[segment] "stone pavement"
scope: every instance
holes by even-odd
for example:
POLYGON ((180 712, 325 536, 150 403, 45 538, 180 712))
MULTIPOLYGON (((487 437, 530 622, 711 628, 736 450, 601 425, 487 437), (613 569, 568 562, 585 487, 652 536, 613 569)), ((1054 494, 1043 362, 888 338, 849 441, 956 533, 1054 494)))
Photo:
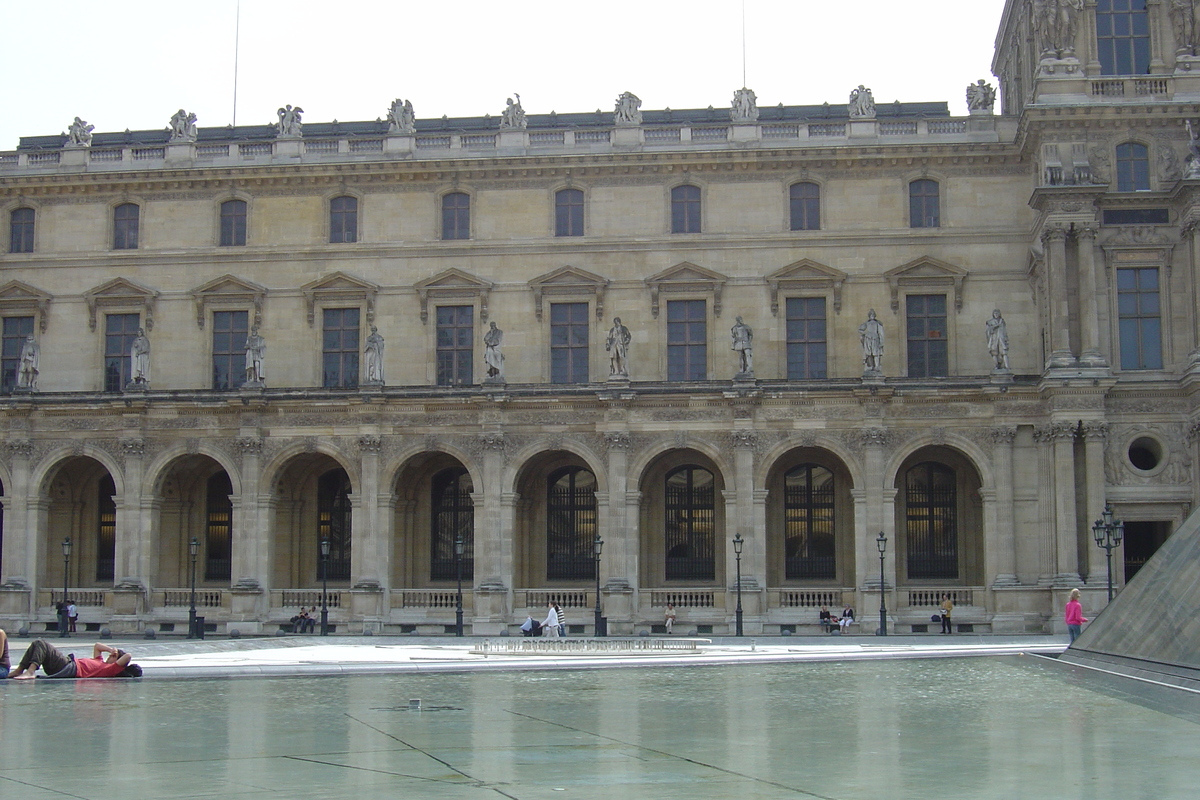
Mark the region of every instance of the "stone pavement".
MULTIPOLYGON (((147 679, 479 671, 585 669, 629 666, 840 661, 871 659, 911 659, 1006 655, 1029 653, 1056 656, 1066 648, 1066 637, 1046 635, 930 635, 864 636, 715 637, 699 639, 696 653, 672 651, 661 654, 572 654, 504 655, 480 653, 485 637, 366 637, 297 635, 271 638, 212 639, 193 641, 182 639, 114 639, 106 642, 131 652, 147 679)), ((90 656, 93 640, 85 633, 67 639, 49 638, 50 642, 66 652, 90 656)), ((15 664, 31 639, 10 637, 11 658, 15 664)), ((512 641, 512 637, 497 637, 496 641, 512 641)))

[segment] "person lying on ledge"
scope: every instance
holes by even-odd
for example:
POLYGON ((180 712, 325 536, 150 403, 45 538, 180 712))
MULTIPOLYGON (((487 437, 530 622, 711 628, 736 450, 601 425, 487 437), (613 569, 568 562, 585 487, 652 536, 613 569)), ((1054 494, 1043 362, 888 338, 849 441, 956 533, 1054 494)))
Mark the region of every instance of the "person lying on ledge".
POLYGON ((125 651, 100 643, 94 645, 92 658, 77 658, 73 655, 64 654, 46 641, 39 639, 31 643, 20 661, 9 677, 17 680, 34 679, 39 668, 50 678, 89 678, 140 677, 142 670, 138 665, 130 663, 131 655, 125 651))

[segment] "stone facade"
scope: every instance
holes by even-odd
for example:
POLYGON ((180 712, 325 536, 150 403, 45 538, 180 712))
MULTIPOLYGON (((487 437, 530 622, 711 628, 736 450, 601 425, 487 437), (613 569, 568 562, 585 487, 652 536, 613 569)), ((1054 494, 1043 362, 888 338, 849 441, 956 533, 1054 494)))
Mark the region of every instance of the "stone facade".
POLYGON ((620 102, 615 113, 527 114, 510 126, 492 117, 424 120, 406 103, 390 121, 236 129, 198 127, 181 108, 183 136, 164 131, 24 138, 17 152, 0 154, 0 212, 9 245, 0 258, 3 327, 1 625, 48 624, 65 583, 87 626, 157 630, 186 621, 194 569, 198 611, 219 630, 266 631, 322 598, 321 538, 332 543, 325 569, 331 620, 342 630, 441 632, 452 626, 461 567, 467 630, 494 636, 558 599, 570 624, 590 633, 596 590, 612 633, 633 633, 659 626, 671 601, 683 631, 730 632, 740 584, 747 632, 815 631, 818 607, 849 602, 873 631, 882 579, 895 628, 920 631, 944 593, 956 600, 955 622, 984 631, 1057 630, 1066 590, 1080 585, 1092 610, 1104 601, 1105 555, 1091 541, 1091 519, 1110 501, 1128 525, 1118 567, 1153 549, 1196 503, 1197 251, 1200 182, 1185 177, 1200 77, 1174 45, 1162 4, 1152 5, 1149 74, 1103 75, 1090 5, 1073 46, 1041 53, 1034 3, 1009 1, 996 54, 1003 113, 991 114, 991 88, 971 81, 971 116, 951 118, 944 104, 833 105, 659 112, 620 102), (878 370, 865 370, 861 328, 873 309, 884 331, 878 370), (140 327, 151 344, 149 379, 131 381, 129 344, 140 327), (631 333, 622 375, 604 347, 615 316, 631 333), (484 338, 492 321, 503 331, 503 372, 488 378, 484 338), (987 321, 1003 312, 1008 369, 988 350, 987 321), (20 348, 30 334, 37 341, 36 382, 20 381, 20 348), (368 380, 363 353, 373 326, 381 337, 379 380, 368 380), (751 371, 730 338, 737 316, 753 331, 751 371), (253 326, 267 346, 245 361, 253 326), (60 543, 73 540, 66 577, 60 543))

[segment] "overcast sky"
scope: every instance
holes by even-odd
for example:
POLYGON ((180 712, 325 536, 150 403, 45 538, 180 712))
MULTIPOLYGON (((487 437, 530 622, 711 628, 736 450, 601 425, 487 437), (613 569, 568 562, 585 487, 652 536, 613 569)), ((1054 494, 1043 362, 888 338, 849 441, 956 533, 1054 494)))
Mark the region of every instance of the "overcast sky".
MULTIPOLYGON (((734 90, 743 85, 742 0, 606 0, 578 3, 537 0, 241 0, 236 113, 237 124, 273 123, 276 109, 287 102, 305 108, 305 122, 371 120, 384 116, 392 98, 410 98, 418 118, 500 114, 509 95, 520 93, 526 113, 611 111, 617 94, 629 89, 642 99, 644 109, 728 107, 734 90)), ((116 2, 0 0, 4 34, 0 54, 0 150, 14 150, 21 136, 61 133, 77 114, 102 132, 163 128, 178 107, 197 113, 202 128, 234 122, 234 55, 238 0, 205 0, 199 3, 135 0, 116 2)), ((965 115, 964 87, 982 77, 995 84, 989 68, 1004 0, 745 0, 745 83, 757 93, 759 105, 845 103, 855 85, 870 86, 878 103, 948 101, 952 114, 965 115)))

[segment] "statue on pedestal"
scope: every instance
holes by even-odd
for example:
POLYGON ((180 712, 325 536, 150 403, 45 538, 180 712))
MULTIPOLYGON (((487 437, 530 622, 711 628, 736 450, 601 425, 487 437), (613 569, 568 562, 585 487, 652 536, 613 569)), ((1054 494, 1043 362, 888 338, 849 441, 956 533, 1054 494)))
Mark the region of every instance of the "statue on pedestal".
POLYGON ((868 88, 861 84, 851 92, 848 107, 850 119, 874 119, 876 115, 876 109, 872 91, 868 88))
POLYGON ((994 361, 994 371, 1009 371, 1009 361, 1008 356, 1009 344, 1005 321, 1002 317, 999 309, 995 309, 985 324, 985 331, 988 350, 994 361))
POLYGON ((969 84, 966 89, 966 98, 969 113, 993 113, 996 97, 995 88, 980 78, 975 84, 969 84))
POLYGON ((77 116, 68 128, 68 140, 66 144, 67 147, 90 147, 92 144, 92 132, 95 126, 87 123, 77 116))
POLYGON ((169 127, 170 135, 169 142, 195 142, 198 136, 197 117, 196 113, 190 113, 181 108, 171 117, 169 127))
POLYGON ((32 334, 29 334, 23 343, 19 356, 19 363, 17 379, 17 388, 21 390, 36 391, 39 371, 40 348, 32 334))
POLYGON ((1080 17, 1083 9, 1083 0, 1034 0, 1033 7, 1034 22, 1041 42, 1041 58, 1046 59, 1063 59, 1075 57, 1075 40, 1080 17))
POLYGON ((614 113, 614 124, 620 126, 637 126, 642 124, 642 116, 640 109, 642 102, 637 96, 630 92, 626 91, 617 98, 614 113))
POLYGON ((731 328, 732 344, 731 349, 739 354, 739 376, 753 375, 752 351, 753 329, 744 323, 741 316, 737 316, 735 325, 731 328))
POLYGON ((628 378, 627 359, 628 347, 632 338, 629 329, 622 324, 620 318, 616 317, 606 339, 605 349, 610 355, 610 377, 617 377, 628 378))
POLYGON ((266 346, 265 339, 259 333, 259 327, 253 326, 245 344, 245 386, 262 386, 265 382, 265 356, 266 346))
POLYGON ((389 125, 388 132, 391 135, 411 134, 415 132, 415 116, 412 103, 408 100, 395 99, 388 110, 387 120, 389 125))
POLYGON ((366 340, 364 352, 365 383, 371 385, 384 385, 383 351, 384 347, 384 339, 378 332, 376 326, 371 326, 369 335, 366 340))
POLYGON ((516 100, 509 98, 506 101, 506 106, 501 115, 500 124, 500 129, 525 129, 527 126, 525 113, 521 103, 519 94, 514 93, 516 100))
POLYGON ((1170 18, 1175 35, 1176 55, 1191 56, 1198 55, 1197 49, 1200 44, 1197 40, 1197 34, 1200 30, 1196 17, 1196 0, 1171 0, 1169 11, 1170 18))
POLYGON ((294 138, 302 136, 302 127, 301 116, 304 110, 298 106, 294 107, 290 104, 277 110, 278 121, 276 126, 278 138, 294 138))
POLYGON ((752 123, 757 121, 759 117, 759 112, 756 101, 756 96, 753 90, 744 87, 735 91, 730 112, 732 123, 752 123))
POLYGON ((130 384, 139 387, 144 387, 149 384, 150 376, 150 342, 143 329, 139 328, 136 336, 132 343, 130 351, 130 384))
POLYGON ((877 319, 875 309, 870 309, 867 320, 859 327, 860 341, 862 349, 865 368, 864 374, 872 374, 877 375, 881 373, 882 359, 884 348, 884 329, 882 325, 877 319))
POLYGON ((486 366, 487 378, 503 381, 504 357, 500 349, 503 341, 503 331, 499 329, 495 321, 491 321, 489 330, 485 334, 483 339, 485 346, 484 358, 486 366))

